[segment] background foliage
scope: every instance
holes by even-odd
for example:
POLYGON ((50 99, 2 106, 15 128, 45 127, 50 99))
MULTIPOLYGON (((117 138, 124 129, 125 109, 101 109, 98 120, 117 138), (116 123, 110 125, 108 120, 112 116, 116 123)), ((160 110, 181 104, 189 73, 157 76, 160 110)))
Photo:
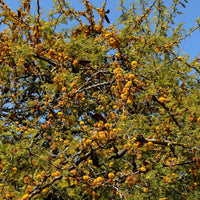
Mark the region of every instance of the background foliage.
POLYGON ((133 2, 129 10, 125 8, 122 0, 119 5, 122 14, 115 24, 109 24, 109 10, 104 2, 99 9, 88 0, 83 1, 85 9, 81 11, 76 11, 69 6, 69 2, 64 0, 55 0, 52 8, 45 17, 38 0, 35 14, 31 9, 32 0, 22 0, 17 12, 11 10, 5 2, 0 0, 0 22, 5 28, 0 33, 0 78, 1 82, 0 89, 0 125, 0 150, 1 154, 0 165, 0 195, 2 199, 136 199, 197 199, 199 195, 200 164, 199 151, 200 100, 199 89, 199 74, 200 70, 198 57, 191 61, 187 55, 179 56, 179 44, 193 32, 199 28, 199 19, 196 26, 187 31, 182 29, 182 24, 174 28, 173 20, 179 14, 178 5, 186 6, 187 1, 170 0, 167 7, 163 0, 138 0, 133 2), (75 21, 76 25, 71 28, 67 27, 69 21, 75 21))

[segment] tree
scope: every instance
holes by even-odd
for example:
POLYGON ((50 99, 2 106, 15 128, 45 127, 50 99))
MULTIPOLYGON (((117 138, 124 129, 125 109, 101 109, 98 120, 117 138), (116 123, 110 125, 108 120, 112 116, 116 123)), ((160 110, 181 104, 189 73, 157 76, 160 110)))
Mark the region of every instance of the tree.
POLYGON ((22 0, 18 11, 14 11, 2 0, 0 4, 1 9, 0 22, 5 28, 1 33, 0 43, 1 47, 0 62, 1 69, 0 76, 1 84, 0 99, 1 121, 0 134, 1 138, 0 149, 1 154, 0 165, 0 192, 1 199, 57 199, 61 200, 86 199, 193 199, 199 198, 200 162, 200 138, 199 134, 200 116, 199 104, 200 104, 199 68, 198 57, 191 62, 188 55, 180 56, 180 44, 195 31, 200 27, 197 19, 197 26, 187 31, 183 30, 181 24, 175 27, 173 20, 180 13, 178 9, 179 5, 185 6, 186 1, 169 1, 167 7, 163 0, 142 0, 134 1, 129 9, 125 8, 122 0, 120 4, 121 16, 115 24, 109 24, 109 12, 105 1, 99 9, 88 0, 82 1, 85 7, 84 11, 75 11, 66 0, 55 0, 52 10, 44 16, 39 0, 37 0, 36 14, 32 12, 30 0, 22 0), (71 29, 67 26, 70 21, 74 21, 75 25, 71 29))

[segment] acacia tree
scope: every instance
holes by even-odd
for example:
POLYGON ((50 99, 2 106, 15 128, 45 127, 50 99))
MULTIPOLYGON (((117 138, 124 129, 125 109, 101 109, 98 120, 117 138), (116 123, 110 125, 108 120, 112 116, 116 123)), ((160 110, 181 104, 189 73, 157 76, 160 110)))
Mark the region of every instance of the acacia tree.
POLYGON ((1 199, 125 199, 194 199, 199 197, 200 163, 199 135, 200 115, 199 75, 200 69, 197 57, 191 62, 188 56, 180 56, 180 43, 199 27, 199 23, 188 31, 183 31, 181 25, 174 27, 174 18, 179 14, 178 7, 188 1, 169 1, 167 8, 162 0, 143 0, 133 1, 129 9, 124 7, 123 0, 120 4, 121 16, 115 24, 110 25, 108 12, 105 1, 99 9, 88 0, 83 1, 85 9, 79 12, 69 6, 69 2, 64 0, 55 0, 52 9, 45 17, 38 0, 35 15, 31 8, 32 0, 23 0, 16 13, 2 0, 0 4, 1 9, 0 22, 5 28, 1 32, 0 45, 1 49, 0 60, 0 90, 0 108, 1 112, 0 119, 1 124, 0 133, 1 138, 0 147, 1 156, 0 163, 0 195, 1 199), (76 22, 74 27, 67 26, 70 21, 76 22))

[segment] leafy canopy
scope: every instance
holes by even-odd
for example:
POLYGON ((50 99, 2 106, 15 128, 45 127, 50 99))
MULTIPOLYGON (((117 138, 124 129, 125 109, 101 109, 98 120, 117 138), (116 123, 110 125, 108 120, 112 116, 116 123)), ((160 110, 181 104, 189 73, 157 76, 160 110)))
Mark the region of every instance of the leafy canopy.
POLYGON ((196 26, 187 31, 182 29, 182 24, 174 27, 174 18, 180 13, 178 9, 180 5, 185 6, 186 1, 172 0, 167 2, 160 0, 136 0, 127 8, 124 1, 119 2, 119 8, 121 15, 116 23, 110 25, 109 12, 105 1, 100 8, 88 0, 83 0, 84 10, 78 11, 70 6, 70 2, 65 0, 54 0, 52 8, 47 15, 42 10, 39 0, 36 1, 36 12, 32 10, 33 0, 21 0, 17 11, 13 11, 5 2, 0 0, 0 22, 3 28, 0 33, 0 113, 0 151, 1 155, 0 164, 0 195, 1 199, 94 199, 194 199, 199 197, 200 163, 199 151, 200 139, 199 133, 200 117, 200 97, 199 78, 200 66, 197 58, 190 62, 188 55, 180 56, 179 45, 193 32, 199 28, 199 19, 196 26), (70 28, 70 23, 75 25, 70 28))

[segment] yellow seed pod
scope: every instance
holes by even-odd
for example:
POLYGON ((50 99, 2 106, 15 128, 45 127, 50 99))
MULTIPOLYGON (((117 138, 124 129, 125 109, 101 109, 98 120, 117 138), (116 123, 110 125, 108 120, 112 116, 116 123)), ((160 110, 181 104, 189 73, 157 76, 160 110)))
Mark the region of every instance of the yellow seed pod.
POLYGON ((137 64, 137 62, 136 61, 132 61, 131 64, 131 66, 136 66, 137 64))
POLYGON ((112 179, 112 177, 113 179, 115 175, 114 174, 114 173, 110 173, 109 172, 108 177, 112 179))
POLYGON ((179 56, 176 58, 181 61, 183 59, 181 58, 183 57, 179 56))
POLYGON ((82 127, 84 125, 84 121, 81 121, 80 124, 82 127))
POLYGON ((87 181, 89 178, 87 175, 84 175, 83 178, 83 180, 87 181))
POLYGON ((134 74, 130 74, 129 77, 130 80, 132 80, 136 77, 135 76, 134 74))

